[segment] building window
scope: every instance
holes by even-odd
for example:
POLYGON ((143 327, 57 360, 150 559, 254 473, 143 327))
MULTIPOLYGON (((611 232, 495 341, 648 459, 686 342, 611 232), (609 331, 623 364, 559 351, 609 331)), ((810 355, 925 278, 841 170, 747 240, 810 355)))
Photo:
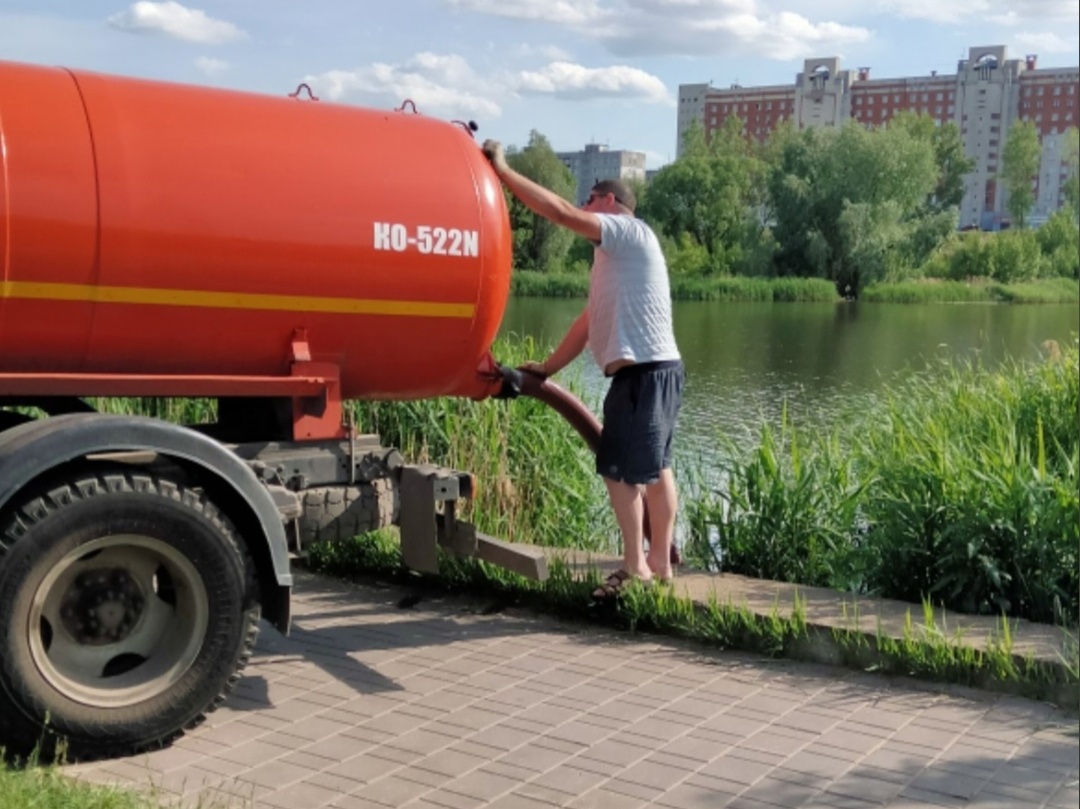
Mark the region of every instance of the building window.
POLYGON ((1056 86, 1055 85, 1053 95, 1057 96, 1061 94, 1061 88, 1060 86, 1056 86))
POLYGON ((1040 87, 1037 88, 1036 93, 1039 96, 1043 96, 1044 92, 1044 88, 1040 86, 1040 87))
POLYGON ((935 100, 939 101, 943 100, 943 94, 939 92, 935 94, 935 100))

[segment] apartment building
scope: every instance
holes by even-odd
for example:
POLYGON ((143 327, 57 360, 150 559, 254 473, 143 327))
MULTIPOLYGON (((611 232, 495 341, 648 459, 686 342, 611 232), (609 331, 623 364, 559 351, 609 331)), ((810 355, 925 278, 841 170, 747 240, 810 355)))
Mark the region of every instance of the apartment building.
POLYGON ((577 182, 577 203, 582 203, 587 199, 590 191, 597 181, 607 179, 639 180, 644 181, 646 177, 645 156, 643 152, 623 150, 609 150, 606 145, 592 143, 585 146, 584 150, 573 152, 556 152, 556 156, 571 170, 577 182))
POLYGON ((967 59, 959 60, 956 73, 892 78, 871 78, 871 68, 843 69, 837 57, 808 59, 792 85, 716 88, 706 84, 680 84, 677 129, 677 153, 681 153, 683 134, 694 119, 702 123, 707 136, 734 115, 743 122, 747 137, 763 141, 783 121, 791 121, 796 127, 839 126, 853 119, 869 127, 885 125, 901 110, 928 114, 938 123, 954 122, 960 129, 966 153, 975 160, 975 168, 968 177, 960 215, 960 226, 997 229, 1007 217, 1004 194, 999 186, 1000 155, 1010 127, 1018 120, 1033 121, 1041 139, 1042 155, 1031 222, 1040 222, 1061 206, 1066 167, 1063 163, 1064 133, 1080 121, 1078 99, 1080 92, 1080 67, 1038 68, 1035 54, 1009 60, 1005 46, 970 47, 967 59))

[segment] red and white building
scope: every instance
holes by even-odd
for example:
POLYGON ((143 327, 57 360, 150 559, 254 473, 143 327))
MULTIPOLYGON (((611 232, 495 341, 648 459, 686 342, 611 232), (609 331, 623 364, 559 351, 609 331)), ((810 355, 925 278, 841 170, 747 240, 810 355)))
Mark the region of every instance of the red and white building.
POLYGON ((871 127, 885 125, 901 110, 931 115, 937 123, 954 122, 960 129, 965 149, 977 164, 969 176, 960 214, 960 225, 996 229, 1005 217, 1004 195, 997 180, 1001 165, 1001 152, 1011 125, 1020 120, 1034 121, 1043 147, 1031 222, 1039 222, 1061 206, 1066 168, 1063 164, 1064 132, 1079 124, 1080 67, 1038 68, 1036 55, 1009 60, 1004 46, 970 47, 968 58, 959 61, 956 74, 872 79, 869 68, 841 69, 839 57, 808 59, 792 85, 716 88, 706 84, 680 84, 677 133, 680 153, 685 130, 694 119, 702 123, 707 137, 733 115, 743 122, 747 137, 764 141, 779 123, 790 120, 799 128, 814 126, 840 126, 852 119, 871 127))

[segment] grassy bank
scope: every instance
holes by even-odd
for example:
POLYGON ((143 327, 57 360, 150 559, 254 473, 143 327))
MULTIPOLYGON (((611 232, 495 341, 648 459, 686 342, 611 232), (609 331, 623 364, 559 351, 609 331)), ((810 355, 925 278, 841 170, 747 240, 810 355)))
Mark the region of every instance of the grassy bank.
POLYGON ((867 288, 862 292, 860 299, 867 302, 890 303, 1074 303, 1080 301, 1080 284, 1076 280, 1064 278, 1049 278, 1024 283, 1004 284, 984 279, 976 279, 969 282, 942 280, 930 280, 874 285, 867 288))
MULTIPOLYGON (((726 276, 713 278, 692 278, 674 277, 671 281, 671 293, 674 300, 721 301, 816 301, 835 301, 839 299, 834 284, 822 279, 779 278, 775 279, 726 276)), ((511 277, 511 294, 522 297, 585 298, 588 294, 588 275, 583 273, 542 273, 516 270, 511 277)))
MULTIPOLYGON (((838 417, 832 430, 804 433, 790 422, 761 432, 761 441, 747 453, 731 447, 721 469, 680 470, 684 483, 683 511, 690 539, 686 550, 699 566, 777 580, 920 602, 923 598, 958 612, 996 614, 1077 625, 1080 612, 1080 442, 1077 344, 1052 347, 1045 362, 1007 364, 993 372, 975 365, 947 364, 888 383, 872 410, 838 417), (690 478, 726 481, 723 490, 694 489, 690 478)), ((406 403, 355 403, 357 423, 416 461, 429 460, 475 473, 481 486, 466 514, 485 532, 516 541, 597 551, 614 549, 617 535, 589 451, 555 412, 531 399, 477 402, 452 399, 406 403)), ((541 352, 529 342, 511 338, 496 345, 496 354, 510 365, 541 352)), ((111 408, 183 419, 183 411, 142 400, 111 402, 111 408)), ((206 417, 206 403, 190 402, 190 416, 206 417)))
POLYGON ((703 564, 748 575, 915 601, 925 598, 955 611, 1013 616, 1076 625, 1080 608, 1078 569, 1080 525, 1077 346, 1055 348, 1046 362, 1008 365, 993 372, 974 365, 950 364, 894 382, 873 411, 846 415, 831 434, 804 434, 789 424, 764 433, 760 444, 722 470, 727 487, 692 500, 687 507, 693 529, 692 554, 703 564))
MULTIPOLYGON (((26 766, 12 766, 5 762, 4 756, 0 754, 0 809, 172 809, 181 805, 180 798, 170 799, 154 793, 152 789, 145 793, 114 786, 89 784, 75 780, 66 775, 56 766, 42 766, 34 759, 26 766)), ((227 803, 207 799, 199 802, 193 809, 217 809, 225 807, 227 803)))
MULTIPOLYGON (((1046 278, 1023 283, 1005 284, 985 279, 974 279, 966 282, 934 279, 871 285, 861 292, 860 301, 880 303, 1072 303, 1080 301, 1080 282, 1066 278, 1046 278)), ((671 293, 674 300, 699 301, 788 302, 827 302, 839 300, 834 284, 826 279, 741 277, 733 276, 709 278, 675 276, 671 281, 671 293)), ((516 270, 511 277, 511 294, 520 297, 585 298, 588 294, 588 275, 581 273, 546 273, 516 270)))
MULTIPOLYGON (((993 372, 975 365, 948 364, 891 381, 870 410, 839 418, 830 432, 804 432, 787 422, 761 432, 761 441, 748 452, 731 451, 719 469, 678 470, 683 483, 682 513, 689 537, 685 552, 698 566, 766 578, 902 599, 957 611, 1023 617, 1076 627, 1080 613, 1080 482, 1079 355, 1075 344, 1055 347, 1043 362, 1008 364, 993 372), (694 488, 693 479, 725 481, 723 489, 694 488)), ((547 546, 614 551, 616 532, 588 450, 556 413, 528 398, 508 402, 447 400, 407 403, 355 403, 357 422, 365 430, 376 431, 413 461, 430 460, 476 473, 480 489, 466 516, 495 536, 547 546)), ((768 623, 749 622, 730 613, 679 630, 646 602, 630 623, 637 627, 652 626, 757 651, 774 643, 768 623), (742 628, 726 636, 716 628, 717 622, 742 628)), ((348 576, 401 566, 365 540, 317 549, 313 560, 325 570, 348 576)), ((939 661, 941 676, 975 677, 981 666, 1001 668, 1001 661, 940 663, 944 651, 881 643, 872 654, 893 654, 896 667, 919 671, 921 657, 939 661)), ((135 399, 112 403, 113 409, 153 413, 180 420, 208 416, 206 402, 165 404, 135 399)), ((540 594, 548 609, 581 611, 590 582, 556 584, 540 594)), ((498 343, 495 354, 510 364, 543 352, 529 342, 511 338, 498 343)), ((468 571, 477 587, 509 588, 500 571, 477 564, 468 571)), ((687 605, 653 605, 678 615, 687 605)), ((1018 670, 1009 676, 1040 679, 1046 676, 1018 670)), ((515 582, 512 591, 517 599, 530 586, 515 582)), ((851 659, 864 659, 855 639, 851 659)))
MULTIPOLYGON (((1009 364, 992 371, 975 365, 943 364, 927 372, 907 375, 886 386, 875 409, 838 418, 832 431, 805 433, 790 423, 763 429, 761 441, 748 453, 731 448, 723 468, 698 470, 702 480, 726 480, 723 491, 695 490, 684 477, 683 511, 690 529, 689 552, 700 566, 765 578, 940 605, 960 612, 998 614, 1075 625, 1080 607, 1080 503, 1077 346, 1052 346, 1055 353, 1042 362, 1009 364)), ((508 403, 441 402, 358 404, 360 421, 412 456, 472 470, 484 482, 472 516, 483 529, 498 535, 549 546, 609 550, 615 535, 587 453, 571 430, 548 410, 526 399, 508 403)), ((536 351, 506 342, 498 350, 511 363, 536 351)))

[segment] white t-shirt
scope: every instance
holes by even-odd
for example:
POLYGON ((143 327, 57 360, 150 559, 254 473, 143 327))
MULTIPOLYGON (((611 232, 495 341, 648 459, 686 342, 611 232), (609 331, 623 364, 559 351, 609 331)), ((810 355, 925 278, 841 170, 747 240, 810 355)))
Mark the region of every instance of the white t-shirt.
POLYGON ((588 301, 588 326, 590 350, 601 370, 617 360, 628 360, 639 363, 680 359, 673 331, 669 280, 665 261, 655 234, 644 221, 627 215, 597 214, 601 228, 601 242, 595 249, 588 301))

